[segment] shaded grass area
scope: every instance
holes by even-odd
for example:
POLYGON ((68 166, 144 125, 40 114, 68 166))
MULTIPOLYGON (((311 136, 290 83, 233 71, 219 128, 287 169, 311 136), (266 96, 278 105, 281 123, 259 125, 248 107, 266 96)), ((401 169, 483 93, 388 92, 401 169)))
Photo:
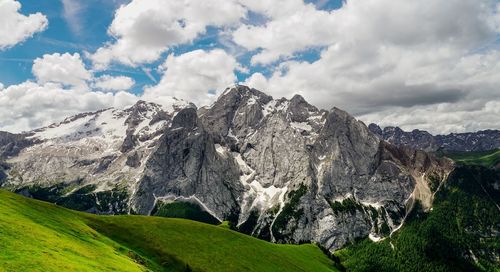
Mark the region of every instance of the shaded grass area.
POLYGON ((215 225, 221 223, 210 214, 202 209, 199 205, 193 203, 187 202, 176 202, 166 203, 158 202, 154 208, 151 214, 155 216, 175 218, 183 218, 215 225))
POLYGON ((403 227, 391 237, 378 243, 374 243, 367 239, 334 253, 348 271, 468 271, 500 271, 500 264, 495 256, 500 256, 500 211, 498 207, 500 199, 500 194, 496 185, 500 178, 500 172, 479 166, 460 166, 451 173, 445 186, 436 196, 433 211, 426 213, 417 205, 403 227))
POLYGON ((183 271, 334 271, 333 263, 316 245, 277 245, 238 233, 226 228, 182 219, 136 216, 100 216, 73 211, 51 204, 27 198, 8 192, 0 190, 0 271, 183 271))
POLYGON ((60 183, 55 185, 47 187, 42 187, 34 185, 18 189, 14 192, 29 196, 36 199, 53 203, 74 210, 103 214, 124 214, 128 212, 127 201, 128 197, 126 191, 115 188, 109 191, 95 192, 96 186, 94 185, 87 185, 72 191, 75 188, 64 183, 60 183))

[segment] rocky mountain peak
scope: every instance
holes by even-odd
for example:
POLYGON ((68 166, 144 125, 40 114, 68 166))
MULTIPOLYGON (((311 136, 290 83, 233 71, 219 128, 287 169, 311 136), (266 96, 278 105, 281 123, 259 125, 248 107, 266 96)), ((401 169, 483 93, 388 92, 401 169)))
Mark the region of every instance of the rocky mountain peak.
POLYGON ((162 107, 159 105, 154 103, 143 101, 145 100, 139 100, 133 105, 124 110, 127 112, 144 112, 142 113, 149 111, 151 108, 156 107, 162 107))
MULTIPOLYGON (((422 152, 397 147, 378 138, 361 122, 341 109, 321 110, 310 104, 301 96, 277 99, 249 87, 239 85, 226 89, 212 105, 198 110, 190 103, 173 99, 171 105, 162 105, 141 101, 124 110, 110 109, 75 116, 60 124, 34 131, 25 138, 40 141, 29 145, 7 160, 10 168, 2 176, 1 186, 15 190, 27 190, 35 185, 47 191, 51 188, 63 188, 53 191, 64 193, 60 198, 70 198, 83 187, 89 194, 74 196, 87 199, 80 209, 100 213, 122 213, 133 212, 147 215, 172 202, 188 202, 195 205, 218 221, 228 220, 240 231, 274 242, 293 242, 314 241, 329 249, 336 249, 358 238, 367 237, 382 239, 400 227, 415 201, 420 200, 429 208, 432 203, 432 195, 452 166, 422 152), (102 194, 109 196, 106 200, 99 198, 102 194)), ((11 143, 11 136, 7 134, 5 142, 11 143)))
POLYGON ((381 135, 383 135, 383 131, 381 127, 376 124, 372 123, 370 123, 368 127, 370 131, 376 135, 377 135, 380 139, 381 135))
MULTIPOLYGON (((263 117, 263 112, 264 106, 272 100, 272 97, 265 94, 257 90, 241 85, 236 86, 226 89, 216 101, 211 106, 198 111, 204 126, 216 135, 226 137, 240 133, 247 133, 243 128, 251 128, 257 125, 263 117)), ((220 138, 218 142, 223 141, 220 138)))
POLYGON ((129 130, 134 130, 143 120, 148 119, 153 119, 153 116, 162 117, 166 118, 167 113, 163 110, 161 105, 140 100, 133 105, 127 108, 123 112, 123 114, 128 115, 127 119, 125 120, 125 124, 127 124, 129 130))
POLYGON ((264 104, 272 100, 272 97, 258 90, 249 87, 244 85, 239 85, 239 84, 232 87, 226 89, 218 99, 218 100, 222 100, 226 98, 226 96, 232 97, 236 96, 240 98, 242 100, 254 99, 259 102, 264 104))
POLYGON ((289 103, 287 111, 287 114, 292 122, 306 122, 308 118, 309 118, 313 115, 317 114, 319 110, 317 108, 305 101, 305 99, 301 96, 297 94, 293 96, 289 103))

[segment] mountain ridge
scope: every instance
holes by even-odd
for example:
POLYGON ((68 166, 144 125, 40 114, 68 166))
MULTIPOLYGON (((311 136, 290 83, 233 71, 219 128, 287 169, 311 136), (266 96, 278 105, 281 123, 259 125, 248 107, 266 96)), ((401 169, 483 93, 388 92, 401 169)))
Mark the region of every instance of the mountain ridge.
POLYGON ((500 147, 500 130, 483 130, 475 132, 456 133, 452 133, 444 135, 433 135, 426 131, 417 129, 410 131, 403 131, 402 128, 389 126, 383 129, 376 124, 372 123, 367 127, 376 135, 380 138, 400 146, 407 146, 429 152, 441 151, 450 152, 486 151, 492 150, 500 147))
MULTIPOLYGON (((229 220, 233 228, 266 240, 281 243, 315 242, 328 249, 335 250, 360 238, 368 237, 375 241, 382 239, 400 228, 416 201, 421 202, 426 210, 432 207, 433 195, 455 166, 450 160, 435 157, 422 151, 394 146, 380 139, 369 130, 367 126, 344 111, 334 107, 329 111, 317 109, 298 95, 290 99, 275 99, 255 89, 238 85, 225 90, 211 106, 200 108, 186 102, 166 108, 153 103, 141 102, 125 110, 109 109, 70 118, 65 122, 34 131, 23 138, 32 142, 15 154, 5 157, 4 177, 0 183, 1 187, 26 195, 89 212, 109 214, 136 213, 148 215, 157 208, 172 203, 189 201, 219 220, 229 220)), ((13 142, 6 140, 3 148, 13 142)))

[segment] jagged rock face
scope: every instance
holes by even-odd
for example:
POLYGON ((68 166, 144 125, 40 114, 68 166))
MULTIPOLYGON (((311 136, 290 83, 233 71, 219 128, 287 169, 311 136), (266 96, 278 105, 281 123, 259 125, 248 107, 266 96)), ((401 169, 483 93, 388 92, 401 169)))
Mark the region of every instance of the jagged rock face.
POLYGON ((220 220, 230 217, 234 213, 238 213, 238 201, 243 191, 242 185, 238 182, 239 170, 235 162, 232 158, 217 151, 213 140, 200 123, 195 109, 189 108, 180 111, 175 117, 172 123, 160 140, 157 148, 147 161, 143 177, 139 182, 137 191, 134 195, 132 207, 138 212, 144 214, 149 214, 154 207, 158 199, 165 200, 181 197, 194 199, 203 207, 208 207, 208 211, 216 218, 220 220))
POLYGON ((245 232, 278 242, 316 241, 328 248, 338 248, 356 238, 371 235, 374 239, 388 234, 402 223, 407 212, 415 199, 424 200, 430 205, 432 194, 426 174, 431 173, 440 183, 452 168, 451 163, 405 151, 398 153, 378 138, 363 124, 345 112, 335 108, 328 112, 319 110, 308 104, 300 95, 290 99, 269 100, 268 96, 243 86, 226 91, 217 102, 201 114, 201 120, 215 137, 227 153, 231 152, 238 162, 241 170, 240 182, 247 188, 242 202, 238 224, 245 232), (250 125, 242 126, 240 120, 251 120, 250 125), (222 118, 220 112, 225 112, 222 118))
MULTIPOLYGON (((275 99, 257 90, 242 86, 236 86, 226 90, 213 105, 196 110, 195 106, 186 104, 164 110, 158 105, 141 102, 126 111, 111 109, 75 117, 55 126, 35 131, 28 139, 36 139, 41 142, 23 150, 7 162, 14 167, 7 171, 8 177, 4 187, 16 189, 36 184, 48 186, 65 182, 68 188, 80 188, 89 184, 96 185, 92 193, 122 189, 127 192, 126 205, 132 213, 150 214, 159 202, 184 201, 195 203, 218 220, 230 220, 240 231, 275 242, 292 242, 315 241, 329 249, 336 249, 355 239, 368 236, 373 239, 385 237, 400 226, 415 201, 420 200, 426 208, 431 208, 433 195, 453 166, 449 160, 434 158, 422 151, 396 147, 380 139, 362 123, 343 111, 335 108, 329 111, 320 110, 309 104, 300 95, 289 99, 275 99)), ((111 205, 105 213, 123 209, 121 205, 111 205)))
POLYGON ((14 134, 0 131, 0 159, 15 156, 23 149, 35 143, 33 140, 27 138, 28 135, 20 134, 14 134))
POLYGON ((448 151, 487 151, 500 148, 500 131, 496 130, 487 130, 475 132, 463 133, 453 133, 446 135, 438 135, 434 136, 426 131, 416 130, 409 132, 404 131, 398 127, 386 127, 382 130, 377 124, 370 124, 369 129, 380 138, 398 146, 407 146, 412 148, 431 152, 439 150, 448 151))
POLYGON ((5 160, 13 156, 16 156, 23 149, 35 143, 33 142, 35 141, 25 138, 29 135, 19 134, 14 134, 0 131, 0 186, 5 183, 5 181, 8 177, 7 173, 10 168, 10 166, 5 160))

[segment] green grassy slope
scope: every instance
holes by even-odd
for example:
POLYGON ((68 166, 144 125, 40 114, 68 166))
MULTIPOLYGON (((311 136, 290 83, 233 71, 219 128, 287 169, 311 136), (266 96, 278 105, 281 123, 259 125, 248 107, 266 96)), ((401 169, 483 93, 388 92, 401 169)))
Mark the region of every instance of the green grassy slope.
POLYGON ((0 271, 124 271, 143 271, 142 267, 123 254, 118 251, 119 245, 87 226, 78 214, 51 204, 47 204, 2 191, 0 191, 0 271))
POLYGON ((494 167, 500 164, 500 149, 487 151, 479 152, 458 152, 441 154, 452 159, 458 163, 470 165, 479 165, 487 167, 494 167))
POLYGON ((260 240, 220 227, 187 220, 138 216, 99 216, 72 211, 51 204, 30 199, 8 192, 0 190, 0 271, 187 271, 335 271, 331 260, 315 245, 277 245, 260 240))

